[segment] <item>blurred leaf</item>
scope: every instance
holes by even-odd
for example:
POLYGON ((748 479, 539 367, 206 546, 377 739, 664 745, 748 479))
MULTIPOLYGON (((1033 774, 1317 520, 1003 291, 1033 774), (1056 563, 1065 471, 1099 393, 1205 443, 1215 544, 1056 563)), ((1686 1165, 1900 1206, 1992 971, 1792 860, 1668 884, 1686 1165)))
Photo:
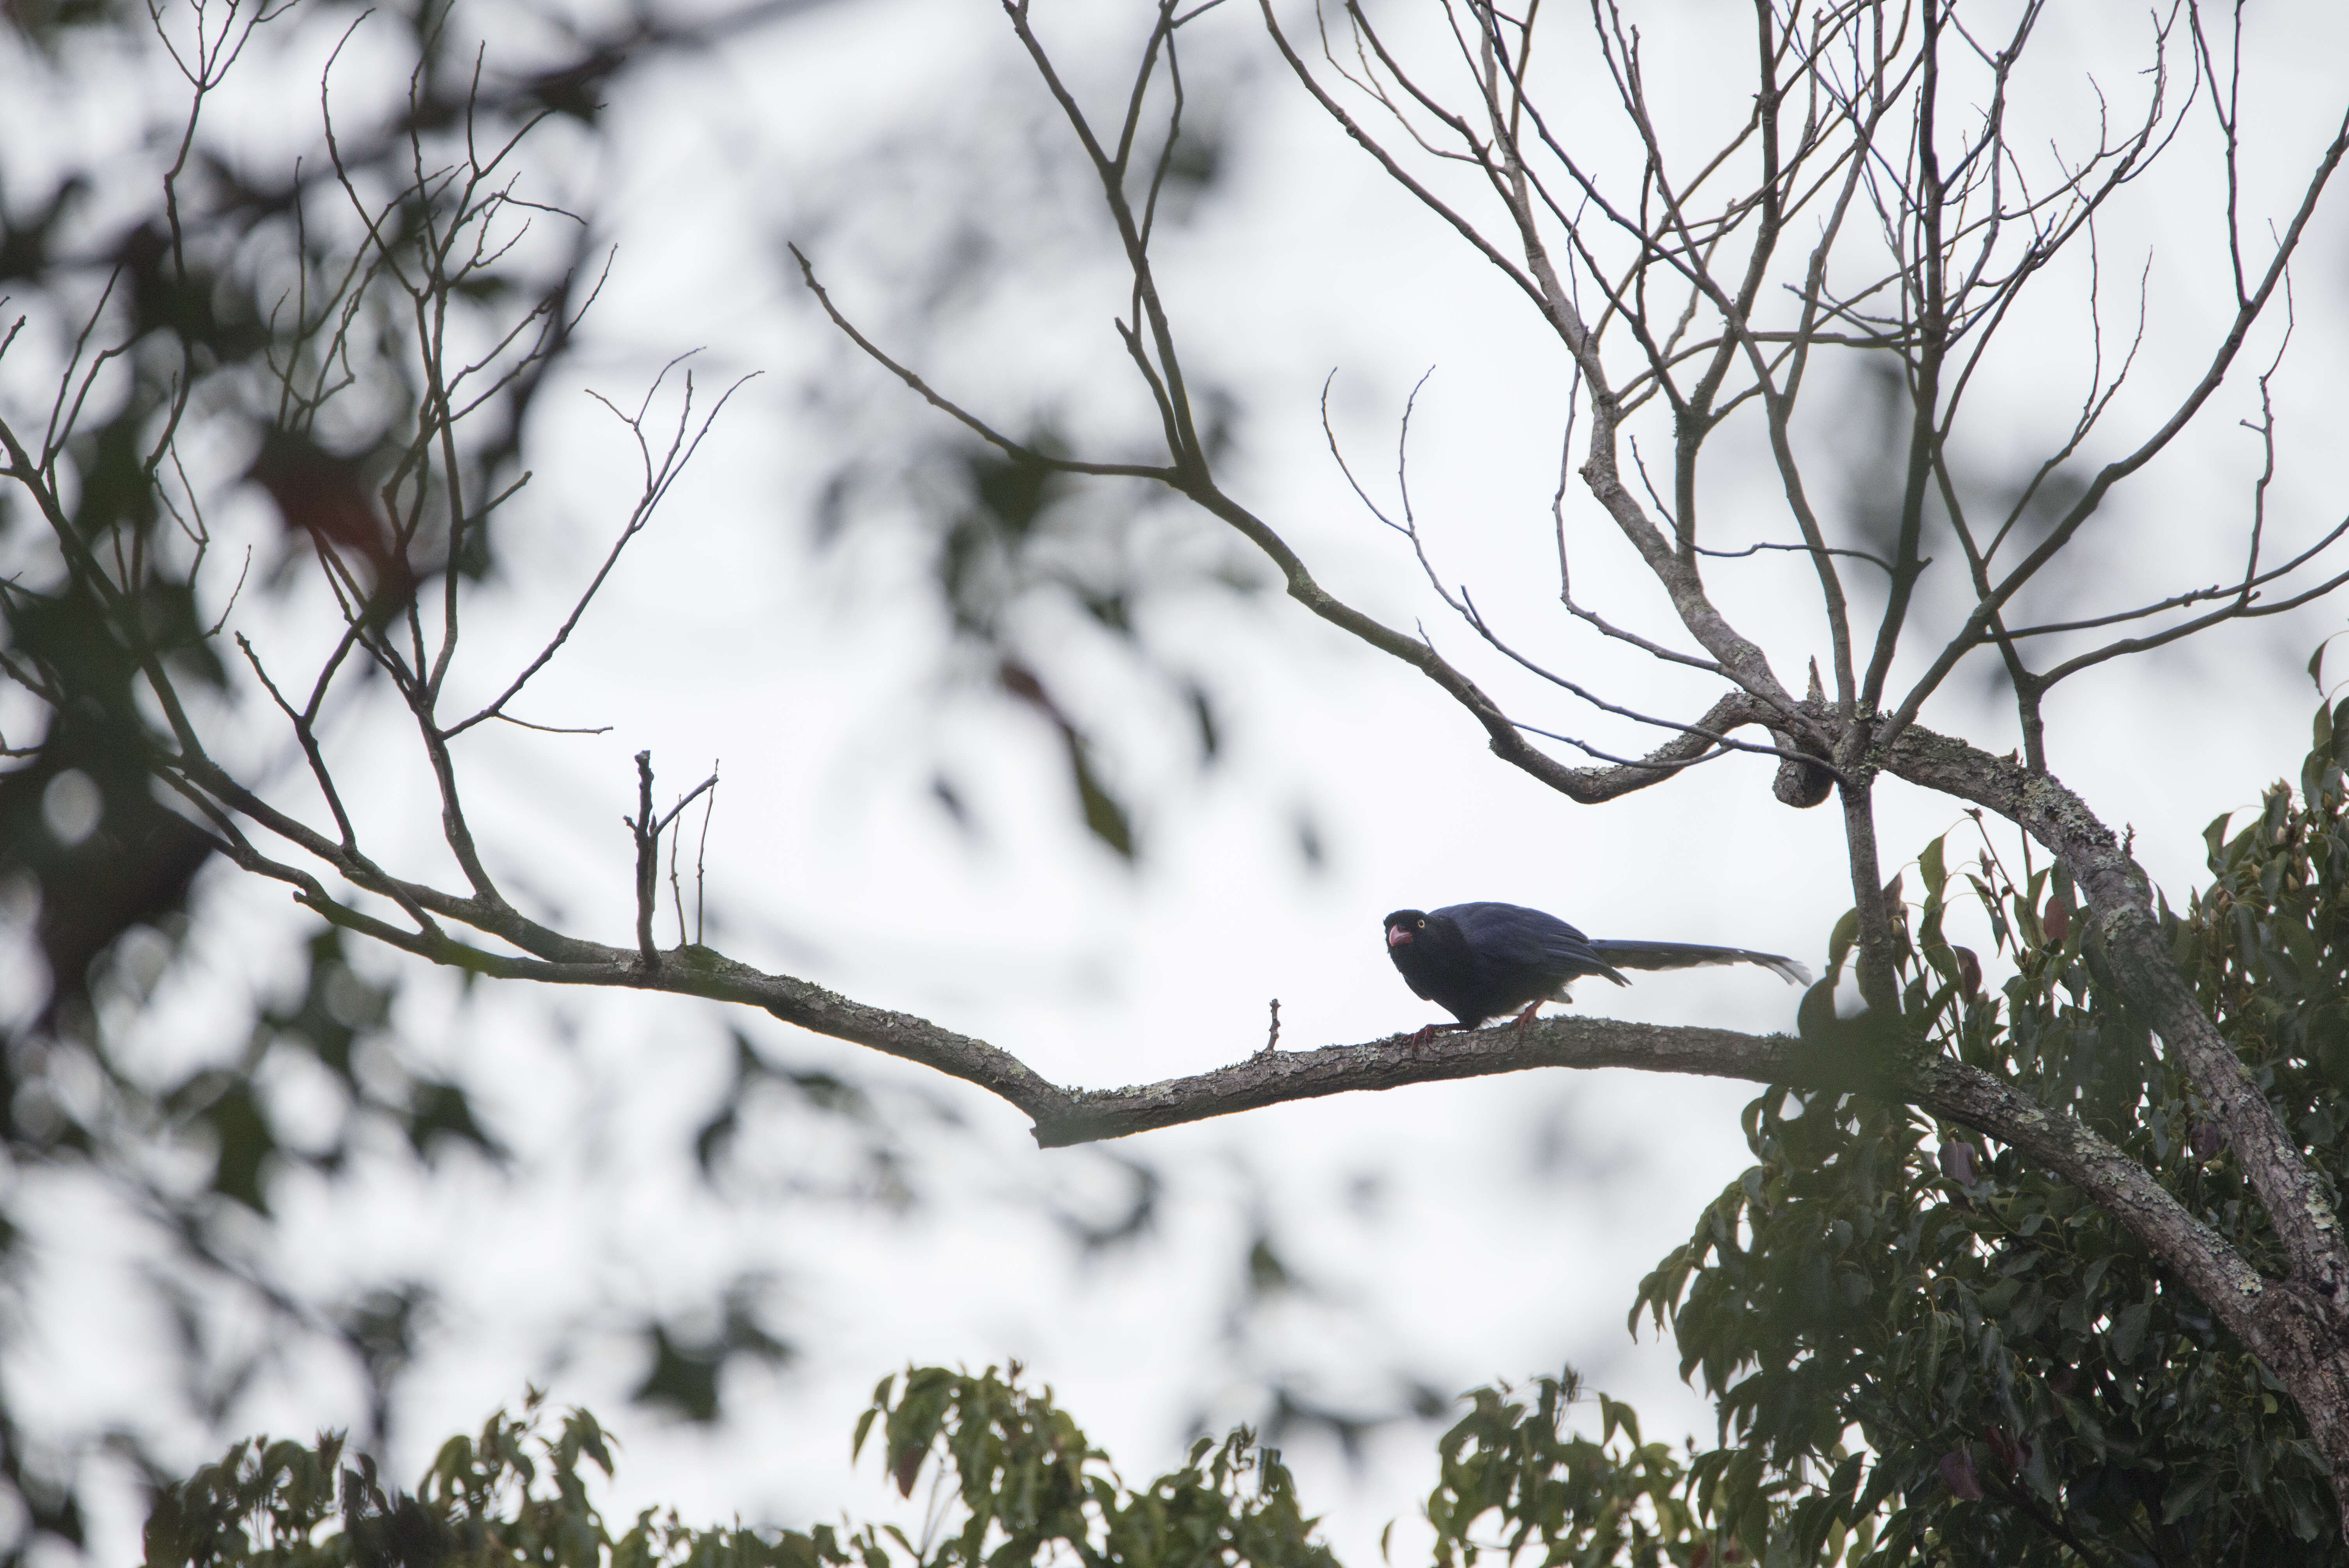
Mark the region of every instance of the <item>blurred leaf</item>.
POLYGON ((1061 1229, 1076 1242, 1081 1254, 1089 1259, 1132 1244, 1150 1233, 1156 1224, 1163 1184, 1156 1169, 1137 1160, 1112 1154, 1104 1156, 1108 1164, 1124 1177, 1129 1184, 1123 1203, 1105 1221, 1085 1217, 1063 1205, 1053 1215, 1061 1229))
POLYGON ((1253 1295, 1262 1296, 1284 1293, 1295 1287, 1296 1278, 1278 1253, 1269 1236, 1260 1232, 1252 1242, 1247 1256, 1247 1272, 1249 1291, 1253 1295))
POLYGON ((265 1166, 277 1150, 276 1139, 256 1100, 252 1086, 243 1080, 229 1080, 201 1114, 217 1142, 212 1189, 261 1214, 268 1212, 264 1179, 265 1166))
POLYGON ((1069 738, 1068 757, 1087 830, 1104 845, 1130 863, 1137 852, 1126 809, 1102 787, 1092 768, 1082 742, 1071 733, 1069 738))
POLYGON ((1293 828, 1299 858, 1308 872, 1318 874, 1328 868, 1329 852, 1319 822, 1309 810, 1299 809, 1293 820, 1293 828))
POLYGON ((690 1421, 705 1424, 716 1421, 719 1412, 719 1377, 724 1360, 722 1350, 704 1343, 679 1346, 665 1324, 654 1323, 646 1331, 653 1354, 653 1365, 630 1398, 637 1404, 660 1406, 690 1421))
POLYGON ((419 1157, 435 1158, 450 1143, 467 1146, 495 1161, 502 1161, 509 1156, 506 1148, 480 1124, 473 1112, 470 1097, 460 1086, 445 1081, 419 1080, 413 1085, 404 1120, 404 1132, 419 1157))
POLYGON ((797 1358, 797 1349, 771 1334, 759 1320, 758 1303, 767 1287, 762 1278, 749 1275, 734 1282, 724 1291, 714 1326, 698 1327, 675 1321, 649 1323, 643 1331, 652 1353, 652 1365, 632 1398, 636 1403, 663 1408, 686 1419, 703 1425, 716 1421, 720 1416, 720 1377, 727 1364, 740 1357, 767 1366, 783 1366, 797 1358))
POLYGON ((1185 694, 1191 707, 1203 763, 1217 760, 1221 751, 1222 741, 1213 697, 1204 686, 1195 681, 1185 684, 1185 694))

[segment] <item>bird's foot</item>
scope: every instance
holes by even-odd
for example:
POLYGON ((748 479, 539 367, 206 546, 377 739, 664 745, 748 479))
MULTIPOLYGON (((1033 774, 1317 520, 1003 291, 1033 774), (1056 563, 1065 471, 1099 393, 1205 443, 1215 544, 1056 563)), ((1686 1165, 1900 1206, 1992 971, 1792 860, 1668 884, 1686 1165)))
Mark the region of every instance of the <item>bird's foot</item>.
POLYGON ((1525 1007, 1518 1015, 1513 1026, 1514 1031, 1521 1035, 1535 1018, 1542 1004, 1542 1000, 1537 1000, 1525 1007))
POLYGON ((1463 1026, 1455 1024, 1431 1023, 1410 1035, 1403 1041, 1404 1050, 1416 1057, 1438 1032, 1454 1030, 1463 1026))

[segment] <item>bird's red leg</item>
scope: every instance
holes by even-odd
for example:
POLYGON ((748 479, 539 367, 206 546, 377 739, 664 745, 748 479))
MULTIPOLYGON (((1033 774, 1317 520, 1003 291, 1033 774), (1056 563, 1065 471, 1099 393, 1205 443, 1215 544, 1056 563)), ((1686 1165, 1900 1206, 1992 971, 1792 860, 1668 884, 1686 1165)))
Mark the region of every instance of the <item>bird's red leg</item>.
POLYGON ((1534 1019, 1545 998, 1539 998, 1527 1005, 1517 1016, 1512 1028, 1521 1034, 1534 1019))
POLYGON ((1406 1050, 1415 1056, 1425 1047, 1437 1032, 1458 1029, 1464 1026, 1447 1023, 1431 1023, 1412 1034, 1402 1042, 1406 1050))

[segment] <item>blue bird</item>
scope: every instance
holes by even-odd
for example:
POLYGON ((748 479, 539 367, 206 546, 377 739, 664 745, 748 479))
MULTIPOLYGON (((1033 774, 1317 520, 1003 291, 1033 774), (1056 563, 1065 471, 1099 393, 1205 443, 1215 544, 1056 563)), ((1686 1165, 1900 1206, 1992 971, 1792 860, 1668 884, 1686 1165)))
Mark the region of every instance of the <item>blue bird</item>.
POLYGON ((1477 902, 1425 912, 1406 908, 1386 915, 1384 924, 1389 955, 1415 995, 1444 1007, 1466 1028, 1520 1008, 1517 1026, 1524 1027, 1545 1000, 1568 1000, 1567 986, 1578 977, 1599 976, 1628 986, 1623 970, 1662 970, 1744 963, 1764 966, 1792 984, 1808 984, 1810 975, 1802 965, 1783 956, 1739 949, 1684 944, 1588 938, 1579 930, 1544 912, 1504 903, 1477 902))

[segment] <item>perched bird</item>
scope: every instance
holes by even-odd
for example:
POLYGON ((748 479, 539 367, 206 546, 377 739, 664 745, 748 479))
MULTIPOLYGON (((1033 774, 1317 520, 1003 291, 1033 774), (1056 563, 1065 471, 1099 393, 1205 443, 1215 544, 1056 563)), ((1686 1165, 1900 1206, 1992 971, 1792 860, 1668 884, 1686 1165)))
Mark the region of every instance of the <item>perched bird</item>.
POLYGON ((1404 909, 1388 914, 1383 922, 1390 957, 1415 994, 1452 1012, 1464 1028, 1519 1008, 1518 1026, 1524 1026, 1545 1000, 1567 1000, 1567 986, 1579 976, 1602 976, 1621 986, 1630 983, 1621 970, 1665 970, 1743 962, 1766 967, 1791 984, 1806 984, 1811 976, 1802 965, 1783 956, 1730 948, 1672 943, 1592 939, 1566 923, 1540 911, 1503 903, 1481 902, 1449 906, 1430 912, 1404 909))

